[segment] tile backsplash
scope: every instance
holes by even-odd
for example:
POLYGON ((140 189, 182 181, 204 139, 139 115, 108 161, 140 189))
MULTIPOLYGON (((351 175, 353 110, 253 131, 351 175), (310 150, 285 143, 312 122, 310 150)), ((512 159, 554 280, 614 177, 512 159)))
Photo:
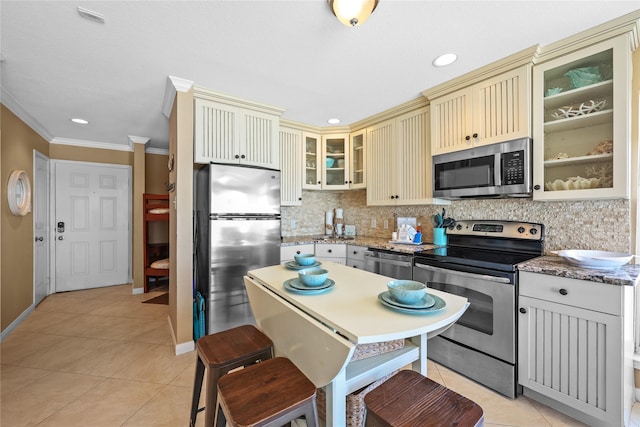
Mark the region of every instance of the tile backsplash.
MULTIPOLYGON (((454 200, 451 205, 445 206, 447 216, 457 219, 490 219, 535 222, 545 224, 546 241, 545 247, 547 251, 564 249, 589 249, 619 252, 631 252, 631 243, 630 204, 629 200, 603 200, 548 202, 535 202, 529 199, 454 200)), ((389 207, 366 207, 366 190, 337 192, 303 191, 303 205, 299 207, 282 207, 282 234, 286 237, 323 234, 325 212, 337 208, 344 209, 345 224, 355 224, 357 235, 390 238, 397 217, 415 217, 424 229, 424 241, 432 242, 432 233, 431 216, 442 211, 442 206, 424 205, 389 207), (294 219, 296 227, 292 229, 290 223, 294 219), (375 220, 376 227, 372 227, 372 220, 375 220), (386 220, 389 228, 383 228, 386 220)))

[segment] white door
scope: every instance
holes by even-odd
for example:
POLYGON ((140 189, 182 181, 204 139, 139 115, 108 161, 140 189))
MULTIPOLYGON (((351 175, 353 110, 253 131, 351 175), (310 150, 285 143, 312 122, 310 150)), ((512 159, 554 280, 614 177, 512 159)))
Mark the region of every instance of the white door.
POLYGON ((55 281, 57 292, 92 288, 126 283, 130 282, 129 262, 130 254, 129 230, 130 216, 130 168, 127 166, 59 161, 55 165, 55 212, 54 225, 55 229, 56 273, 55 281))
POLYGON ((34 305, 38 304, 49 294, 50 274, 50 247, 49 202, 49 158, 34 150, 34 168, 33 209, 33 229, 34 241, 33 258, 34 262, 33 266, 34 272, 34 305))

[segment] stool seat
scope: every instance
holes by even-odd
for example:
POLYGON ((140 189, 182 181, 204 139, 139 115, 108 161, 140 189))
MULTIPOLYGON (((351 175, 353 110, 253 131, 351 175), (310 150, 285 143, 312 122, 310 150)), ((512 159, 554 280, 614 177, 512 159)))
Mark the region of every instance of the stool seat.
POLYGON ((219 427, 224 427, 226 423, 232 427, 247 426, 281 426, 298 418, 304 416, 309 427, 317 426, 316 387, 288 358, 276 357, 258 364, 230 373, 219 379, 218 384, 218 407, 215 425, 219 427))
POLYGON ((217 395, 217 384, 220 378, 231 370, 241 367, 245 367, 273 357, 273 345, 271 340, 253 325, 244 325, 201 337, 196 343, 196 347, 198 356, 195 376, 190 419, 190 425, 195 426, 199 403, 205 369, 207 370, 207 386, 205 402, 205 425, 212 426, 214 421, 217 395))
POLYGON ((368 394, 364 399, 367 411, 366 426, 371 427, 410 427, 443 426, 471 427, 484 425, 484 416, 482 408, 477 404, 469 399, 431 380, 412 370, 402 370, 368 394))

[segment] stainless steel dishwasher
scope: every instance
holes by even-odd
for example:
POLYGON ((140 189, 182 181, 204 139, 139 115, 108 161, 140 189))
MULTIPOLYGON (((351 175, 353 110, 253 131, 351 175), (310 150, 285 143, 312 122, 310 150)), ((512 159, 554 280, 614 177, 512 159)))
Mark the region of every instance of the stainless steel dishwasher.
POLYGON ((369 248, 364 254, 365 270, 371 272, 399 279, 408 280, 412 279, 412 271, 413 255, 409 254, 404 254, 378 249, 369 248))

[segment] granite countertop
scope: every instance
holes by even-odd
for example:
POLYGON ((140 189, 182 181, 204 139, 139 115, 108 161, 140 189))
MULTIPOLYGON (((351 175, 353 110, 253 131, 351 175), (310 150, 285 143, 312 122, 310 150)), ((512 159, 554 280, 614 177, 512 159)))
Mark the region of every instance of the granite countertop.
POLYGON ((518 270, 581 280, 584 280, 608 284, 634 286, 638 284, 640 279, 640 265, 630 263, 614 269, 595 269, 578 267, 569 263, 559 256, 543 256, 518 264, 517 266, 518 270))
POLYGON ((369 247, 371 248, 382 249, 398 252, 411 254, 419 252, 426 249, 431 249, 438 246, 427 243, 420 245, 390 243, 388 239, 380 238, 376 237, 358 236, 352 239, 338 238, 325 238, 321 236, 304 236, 284 237, 280 246, 286 246, 302 244, 314 244, 312 243, 325 244, 338 243, 369 247))

